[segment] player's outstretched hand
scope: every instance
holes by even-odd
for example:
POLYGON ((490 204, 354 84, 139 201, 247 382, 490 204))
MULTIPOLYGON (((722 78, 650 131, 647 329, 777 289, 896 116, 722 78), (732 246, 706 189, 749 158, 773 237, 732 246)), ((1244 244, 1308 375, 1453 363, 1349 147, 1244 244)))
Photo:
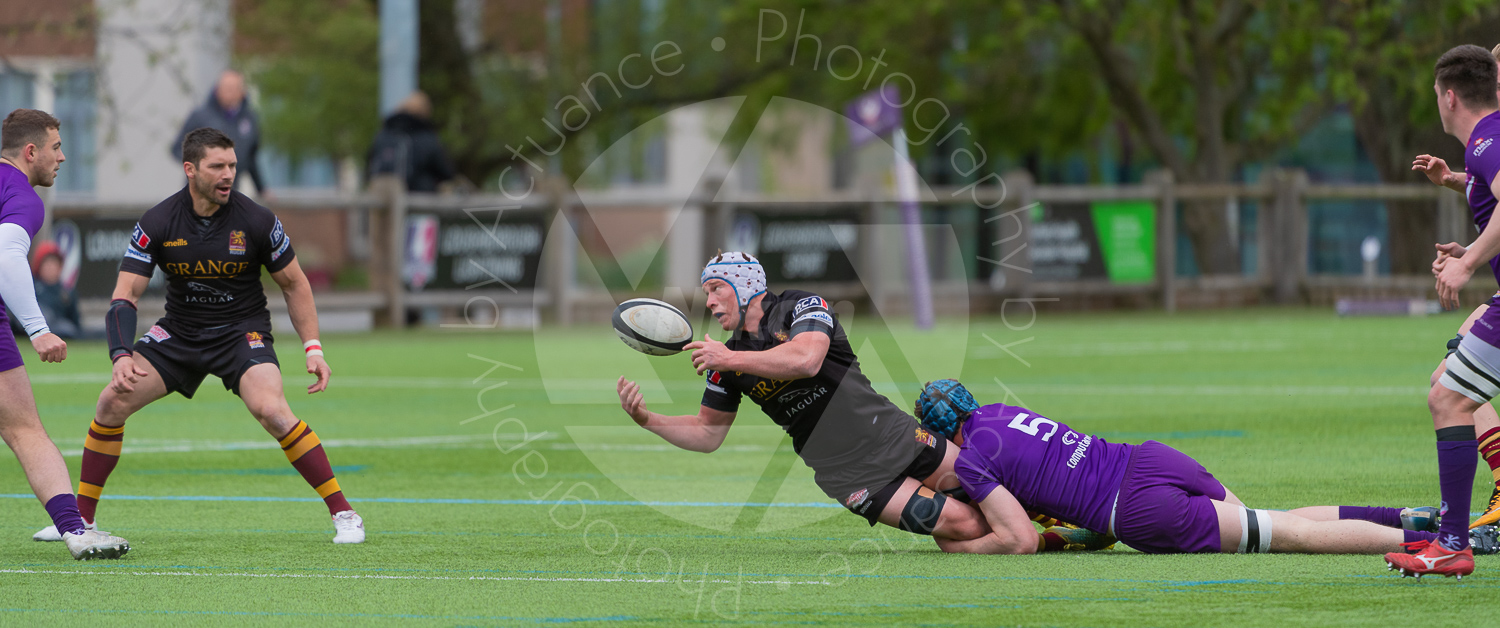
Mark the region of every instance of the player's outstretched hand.
POLYGON ((33 346, 42 361, 52 363, 61 363, 66 357, 66 342, 51 332, 41 335, 32 340, 33 346))
POLYGON ((1446 186, 1450 177, 1454 176, 1444 160, 1434 156, 1424 154, 1416 157, 1412 165, 1412 170, 1423 172, 1432 183, 1439 186, 1446 186))
POLYGON ((728 370, 727 363, 733 351, 729 350, 724 344, 714 340, 705 332, 704 341, 695 341, 684 346, 684 350, 692 351, 691 355, 697 374, 701 375, 708 369, 721 371, 728 370))
POLYGON ((148 373, 136 365, 132 356, 127 355, 116 360, 113 365, 110 388, 117 393, 129 393, 134 391, 134 385, 141 377, 146 377, 148 373))
POLYGON ((644 425, 650 416, 638 384, 621 376, 617 382, 617 390, 623 410, 639 425, 644 425))
POLYGON ((316 376, 317 380, 313 384, 308 387, 308 393, 313 394, 326 390, 331 373, 331 369, 322 356, 315 355, 307 357, 307 372, 316 376))

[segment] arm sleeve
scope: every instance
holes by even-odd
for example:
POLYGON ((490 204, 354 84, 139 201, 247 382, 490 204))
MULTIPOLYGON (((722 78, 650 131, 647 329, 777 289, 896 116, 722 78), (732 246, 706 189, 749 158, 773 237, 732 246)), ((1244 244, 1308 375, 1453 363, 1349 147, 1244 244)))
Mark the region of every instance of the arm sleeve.
POLYGON ((129 242, 126 247, 120 266, 120 271, 141 275, 149 278, 153 275, 155 267, 155 257, 160 246, 160 233, 153 237, 144 224, 148 223, 147 217, 143 217, 141 221, 136 224, 129 242))
POLYGON ((826 300, 818 296, 814 295, 799 300, 793 310, 791 324, 789 328, 789 337, 794 337, 801 333, 812 331, 820 332, 833 337, 835 327, 835 320, 826 300))
POLYGON ((960 454, 954 465, 954 471, 958 478, 962 487, 973 502, 980 502, 989 496, 992 491, 1000 485, 993 475, 972 460, 972 456, 967 451, 960 454))
POLYGON ((704 394, 701 405, 716 410, 726 412, 737 412, 739 407, 742 395, 732 384, 729 379, 724 377, 716 371, 708 370, 704 394))
POLYGON ((295 253, 290 244, 290 238, 286 233, 279 219, 273 216, 271 218, 271 225, 259 243, 260 260, 269 272, 274 273, 286 268, 295 257, 295 253))
POLYGON ((30 236, 22 226, 12 223, 0 223, 0 297, 15 315, 29 336, 33 338, 50 331, 36 299, 33 281, 27 257, 29 252, 30 236))

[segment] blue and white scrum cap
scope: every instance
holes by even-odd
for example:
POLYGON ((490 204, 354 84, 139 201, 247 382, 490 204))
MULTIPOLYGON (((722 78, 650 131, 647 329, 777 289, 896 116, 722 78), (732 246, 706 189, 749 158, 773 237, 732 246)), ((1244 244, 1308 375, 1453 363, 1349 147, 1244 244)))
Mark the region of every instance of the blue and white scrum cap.
POLYGON ((916 415, 923 427, 952 440, 961 423, 969 418, 972 413, 979 408, 979 404, 961 383, 953 379, 943 379, 926 383, 916 403, 916 415))
POLYGON ((765 271, 760 262, 748 254, 741 252, 728 252, 719 254, 709 261, 702 271, 700 285, 705 284, 712 279, 720 279, 729 284, 735 292, 738 305, 742 314, 754 297, 765 293, 767 289, 767 280, 765 271))

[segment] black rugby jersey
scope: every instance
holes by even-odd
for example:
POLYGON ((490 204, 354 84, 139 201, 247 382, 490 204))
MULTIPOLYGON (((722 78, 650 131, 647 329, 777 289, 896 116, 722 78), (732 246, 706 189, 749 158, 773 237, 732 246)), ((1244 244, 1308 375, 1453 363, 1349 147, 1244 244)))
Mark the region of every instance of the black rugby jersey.
POLYGON ((867 423, 884 415, 891 424, 906 413, 874 390, 870 381, 862 372, 842 325, 836 319, 825 299, 809 291, 787 290, 778 295, 767 292, 761 304, 763 314, 757 334, 738 332, 725 345, 733 351, 762 351, 781 345, 800 333, 818 332, 830 335, 830 344, 818 373, 812 377, 794 380, 774 380, 744 373, 708 371, 702 405, 725 412, 736 412, 742 395, 747 395, 777 424, 783 427, 792 438, 794 449, 800 454, 819 422, 831 414, 846 415, 867 423))
POLYGON ((167 319, 191 327, 206 328, 248 321, 262 321, 269 331, 270 320, 260 267, 274 273, 286 268, 295 256, 279 219, 272 212, 235 190, 227 203, 206 219, 195 214, 187 187, 147 211, 136 225, 119 270, 150 277, 158 266, 167 274, 167 319))

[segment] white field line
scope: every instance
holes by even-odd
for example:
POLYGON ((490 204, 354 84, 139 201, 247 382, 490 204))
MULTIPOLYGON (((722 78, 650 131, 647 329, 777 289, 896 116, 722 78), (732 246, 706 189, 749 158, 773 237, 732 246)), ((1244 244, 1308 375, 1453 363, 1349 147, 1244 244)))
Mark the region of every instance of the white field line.
MULTIPOLYGON (((0 574, 116 576, 161 577, 212 577, 267 578, 342 579, 438 581, 494 581, 604 583, 679 584, 683 582, 698 584, 705 581, 689 579, 689 573, 677 579, 667 578, 650 579, 638 578, 609 578, 514 576, 410 576, 374 574, 274 574, 239 572, 151 571, 95 571, 73 570, 13 569, 0 569, 0 574)), ((794 585, 832 585, 822 581, 792 580, 746 580, 712 579, 705 582, 716 584, 735 584, 741 582, 748 584, 794 585)))

